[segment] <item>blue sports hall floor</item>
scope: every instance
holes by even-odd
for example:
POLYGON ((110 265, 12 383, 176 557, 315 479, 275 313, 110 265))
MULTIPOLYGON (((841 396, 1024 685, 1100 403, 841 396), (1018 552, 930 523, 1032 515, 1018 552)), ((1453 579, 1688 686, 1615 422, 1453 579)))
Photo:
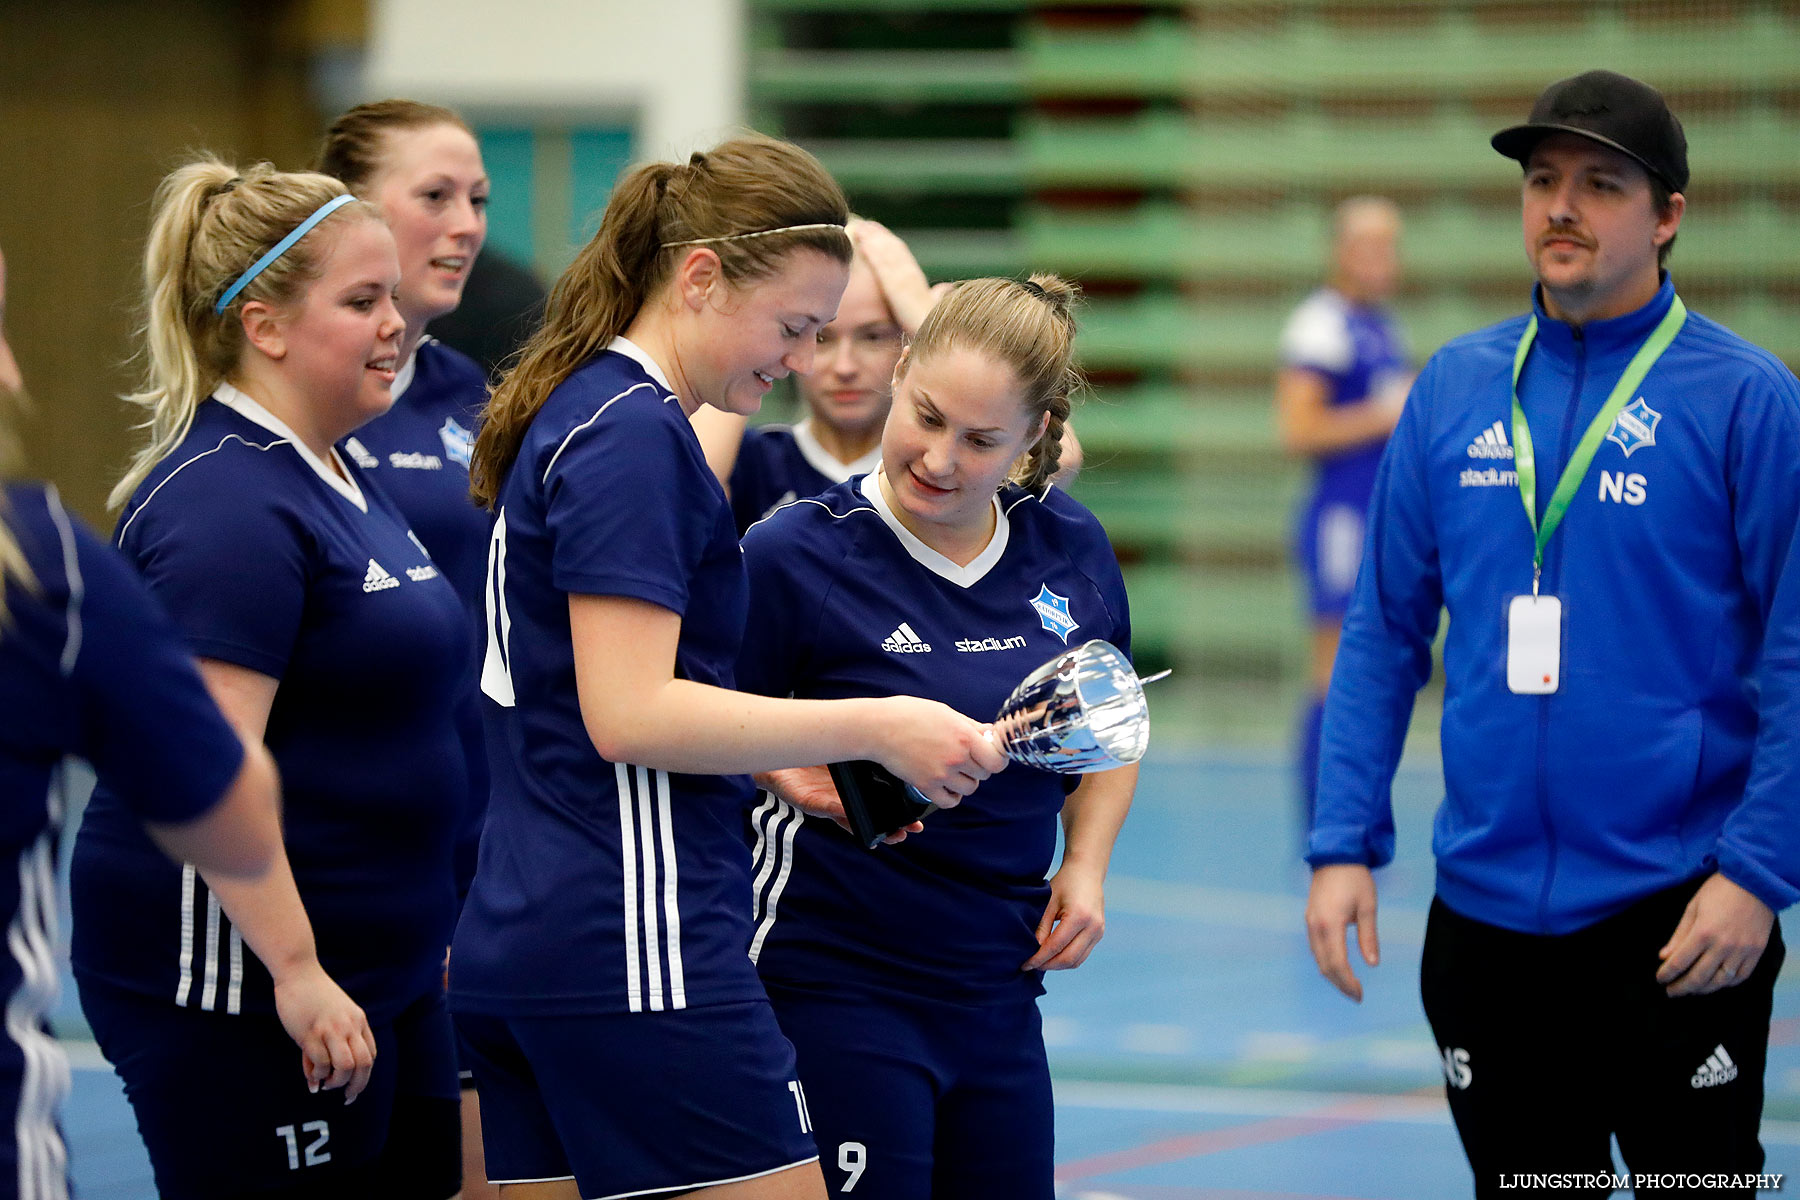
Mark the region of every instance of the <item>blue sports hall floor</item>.
MULTIPOLYGON (((1396 785, 1400 857, 1382 876, 1382 967, 1367 972, 1365 1003, 1352 1006, 1316 975, 1300 921, 1307 876, 1296 855, 1297 835, 1285 765, 1272 756, 1153 753, 1111 867, 1107 938, 1082 970, 1054 975, 1044 1005, 1046 1035, 1058 1084, 1058 1178, 1064 1200, 1438 1200, 1471 1194, 1471 1182, 1444 1104, 1439 1064, 1417 996, 1416 972, 1431 884, 1429 817, 1439 793, 1435 764, 1407 762, 1396 785)), ((89 1043, 81 1043, 79 1010, 66 992, 59 1027, 70 1031, 75 1080, 65 1119, 79 1194, 89 1200, 153 1200, 148 1166, 115 1077, 89 1043)), ((1764 1135, 1768 1172, 1800 1173, 1800 971, 1793 957, 1776 993, 1764 1135)))

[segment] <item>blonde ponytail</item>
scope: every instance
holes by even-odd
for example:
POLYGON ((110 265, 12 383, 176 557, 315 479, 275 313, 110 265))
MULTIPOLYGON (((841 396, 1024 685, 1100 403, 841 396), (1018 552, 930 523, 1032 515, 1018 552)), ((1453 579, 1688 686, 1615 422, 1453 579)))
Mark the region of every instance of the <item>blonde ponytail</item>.
MULTIPOLYGON (((218 314, 213 305, 243 272, 345 187, 323 174, 279 172, 264 162, 242 172, 208 154, 171 172, 158 188, 144 259, 144 321, 140 334, 144 378, 139 390, 123 398, 150 413, 142 425, 150 436, 108 498, 114 509, 124 504, 158 461, 172 452, 188 432, 199 403, 235 370, 246 345, 240 319, 242 305, 253 300, 277 306, 294 301, 318 274, 336 233, 348 219, 335 213, 264 269, 218 314)), ((372 207, 360 201, 343 207, 354 216, 379 218, 372 207)))

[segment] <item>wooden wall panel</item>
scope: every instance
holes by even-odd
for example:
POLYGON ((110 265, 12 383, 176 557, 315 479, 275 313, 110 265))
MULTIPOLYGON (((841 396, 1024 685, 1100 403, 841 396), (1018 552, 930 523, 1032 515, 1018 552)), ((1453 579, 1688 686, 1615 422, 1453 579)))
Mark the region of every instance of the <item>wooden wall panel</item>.
POLYGON ((25 430, 27 473, 55 481, 74 507, 103 528, 110 525, 102 500, 133 446, 132 416, 116 398, 134 379, 126 364, 136 314, 141 252, 155 183, 192 148, 206 148, 242 161, 266 158, 288 167, 307 164, 320 126, 308 103, 299 0, 245 4, 199 0, 81 0, 55 4, 0 0, 0 241, 9 262, 7 325, 36 409, 25 430))

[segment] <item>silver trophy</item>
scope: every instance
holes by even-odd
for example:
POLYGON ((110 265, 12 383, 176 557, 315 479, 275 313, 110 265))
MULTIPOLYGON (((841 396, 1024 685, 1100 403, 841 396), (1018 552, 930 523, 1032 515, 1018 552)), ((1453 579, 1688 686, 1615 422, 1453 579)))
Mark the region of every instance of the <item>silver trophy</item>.
POLYGON ((1168 670, 1141 679, 1122 653, 1108 642, 1095 639, 1060 654, 1028 675, 1009 696, 994 724, 1003 752, 1014 761, 1058 773, 1079 774, 1097 772, 1140 761, 1148 748, 1149 718, 1142 686, 1167 676, 1168 670))
MULTIPOLYGON (((1139 761, 1147 750, 1150 724, 1142 687, 1169 674, 1167 670, 1141 680, 1119 649, 1102 640, 1093 640, 1060 654, 1031 673, 1010 695, 993 724, 1001 749, 1010 760, 1054 772, 1073 774, 1097 772, 1139 761)), ((828 765, 854 837, 868 849, 881 845, 887 836, 919 819, 937 806, 918 790, 878 764, 868 761, 850 761, 828 765)))

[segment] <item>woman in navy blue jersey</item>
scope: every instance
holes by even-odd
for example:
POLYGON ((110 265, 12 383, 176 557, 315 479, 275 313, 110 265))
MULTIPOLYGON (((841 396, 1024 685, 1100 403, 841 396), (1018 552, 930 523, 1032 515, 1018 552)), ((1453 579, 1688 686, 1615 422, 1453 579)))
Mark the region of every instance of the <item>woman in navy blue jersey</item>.
POLYGON ((356 106, 338 117, 326 134, 316 169, 343 181, 352 192, 378 207, 395 238, 402 276, 395 302, 405 323, 391 409, 358 429, 341 447, 389 495, 472 612, 479 610, 488 530, 488 517, 468 496, 468 470, 476 423, 487 398, 486 374, 474 360, 426 335, 427 323, 454 310, 486 236, 489 183, 478 144, 462 119, 449 109, 408 100, 392 99, 356 106))
MULTIPOLYGON (((834 791, 822 767, 759 775, 769 793, 754 813, 757 921, 751 949, 783 1029, 795 1045, 830 1188, 862 1197, 1046 1200, 1052 1195, 1053 1126, 1049 1076, 1036 1003, 1043 971, 1079 967, 1103 933, 1102 884, 1136 782, 1135 765, 1073 778, 1015 765, 962 807, 934 814, 900 843, 868 851, 826 817, 834 791), (1061 867, 1048 880, 1060 813, 1066 843, 1061 867)), ((782 509, 750 530, 743 543, 751 584, 749 629, 738 664, 739 686, 769 695, 828 698, 901 694, 934 697, 971 716, 990 719, 1022 677, 1067 648, 1097 637, 1130 651, 1129 613, 1122 579, 1105 532, 1089 511, 1053 487, 1072 390, 1073 288, 1050 275, 1027 282, 991 278, 962 283, 934 307, 900 361, 878 470, 782 509)))
POLYGON ((326 175, 235 169, 206 158, 172 172, 159 190, 146 256, 145 387, 131 399, 149 409, 151 438, 113 494, 124 506, 115 539, 181 629, 224 713, 246 740, 266 743, 284 778, 284 828, 291 865, 326 967, 367 1013, 383 1065, 355 1107, 291 1081, 266 965, 247 949, 230 895, 196 865, 173 866, 154 852, 103 779, 77 838, 73 871, 75 977, 98 1042, 123 1077, 164 1198, 381 1194, 439 1200, 459 1190, 458 1095, 440 974, 455 905, 450 853, 470 774, 455 717, 473 665, 462 606, 400 514, 332 446, 390 405, 404 325, 393 298, 401 278, 392 236, 375 211, 326 175))
POLYGON ((948 807, 1004 763, 978 723, 934 702, 905 697, 824 704, 744 695, 731 689, 743 626, 746 580, 729 507, 688 420, 701 405, 752 413, 778 378, 811 365, 817 332, 835 314, 850 257, 844 196, 811 155, 776 140, 747 136, 677 164, 649 163, 620 180, 596 235, 553 289, 544 326, 496 392, 476 444, 475 495, 495 505, 483 691, 499 705, 502 744, 475 878, 450 958, 452 999, 480 1088, 489 1175, 509 1197, 698 1195, 771 1199, 824 1196, 803 1090, 747 954, 751 862, 740 832, 753 789, 741 772, 844 758, 876 758, 948 807))
MULTIPOLYGON (((0 852, 17 867, 0 876, 0 908, 14 953, 0 962, 0 989, 11 1017, 0 1050, 0 1196, 8 1200, 67 1200, 67 1156, 56 1116, 69 1085, 68 1065, 44 1023, 57 994, 55 844, 68 807, 67 759, 79 757, 99 772, 164 851, 208 871, 242 916, 245 939, 273 969, 276 1011, 302 1052, 302 1077, 310 1086, 343 1087, 351 1097, 367 1086, 375 1045, 361 1010, 322 970, 281 844, 275 772, 265 749, 243 744, 209 698, 181 639, 126 565, 67 513, 53 487, 11 482, 0 496, 0 712, 0 798, 0 852)), ((9 418, 21 380, 0 329, 0 478, 14 463, 9 418)), ((0 259, 0 312, 4 306, 4 264, 0 259)))
MULTIPOLYGON (((402 274, 396 303, 406 323, 391 408, 343 441, 339 448, 385 490, 466 604, 471 639, 479 639, 489 517, 469 496, 469 465, 475 428, 488 395, 485 371, 473 359, 425 334, 427 323, 456 309, 486 234, 489 183, 477 142, 465 123, 451 110, 402 98, 359 105, 340 115, 327 132, 316 167, 379 207, 395 237, 402 274)), ((456 842, 458 897, 466 895, 487 806, 486 758, 472 676, 465 720, 471 762, 482 768, 470 781, 470 804, 456 842)), ((479 1116, 470 1071, 462 1069, 462 1117, 465 1200, 491 1195, 482 1172, 479 1116)))

